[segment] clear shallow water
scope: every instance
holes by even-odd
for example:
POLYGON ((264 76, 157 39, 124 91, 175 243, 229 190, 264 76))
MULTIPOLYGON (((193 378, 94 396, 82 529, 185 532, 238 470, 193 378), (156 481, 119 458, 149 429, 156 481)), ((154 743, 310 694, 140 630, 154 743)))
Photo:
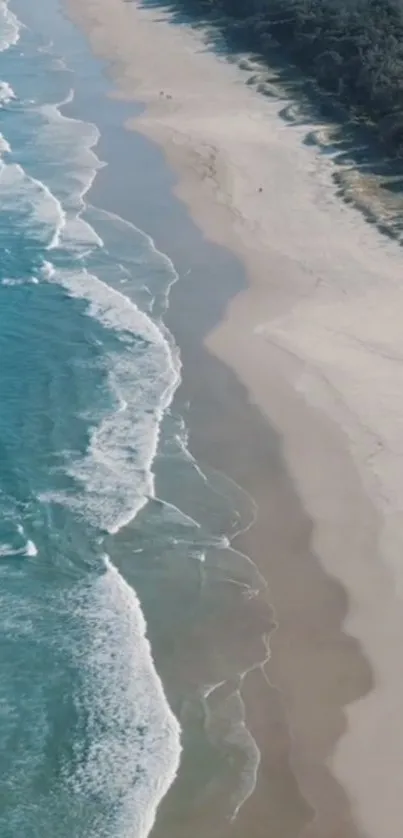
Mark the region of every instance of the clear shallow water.
POLYGON ((241 754, 240 769, 231 786, 229 815, 252 790, 259 758, 255 744, 244 727, 239 675, 255 662, 220 651, 219 639, 213 663, 206 661, 190 676, 176 647, 176 638, 196 625, 197 647, 207 635, 217 583, 231 577, 243 591, 263 585, 255 569, 229 548, 228 537, 249 523, 255 511, 249 499, 221 475, 210 475, 207 479, 186 451, 186 429, 181 419, 168 409, 180 379, 180 356, 161 319, 168 304, 169 289, 178 278, 170 259, 155 249, 152 239, 123 219, 86 204, 86 196, 97 171, 105 164, 95 154, 100 133, 95 125, 63 116, 62 107, 74 100, 77 78, 97 91, 104 83, 53 0, 46 0, 36 13, 23 0, 17 5, 24 26, 5 3, 0 4, 0 577, 2 606, 1 636, 0 729, 0 835, 12 838, 22 835, 139 838, 150 831, 157 806, 178 772, 181 728, 177 719, 186 708, 202 707, 205 723, 181 723, 191 752, 196 746, 209 784, 213 765, 218 773, 225 769, 226 757, 215 752, 215 740, 225 737, 228 746, 241 754), (231 682, 216 715, 205 707, 216 683, 231 682), (156 500, 153 470, 157 450, 164 501, 156 500), (191 493, 192 509, 177 501, 191 493), (147 635, 158 657, 158 673, 147 635), (147 631, 140 600, 147 612, 147 631), (169 692, 169 704, 160 677, 169 692))

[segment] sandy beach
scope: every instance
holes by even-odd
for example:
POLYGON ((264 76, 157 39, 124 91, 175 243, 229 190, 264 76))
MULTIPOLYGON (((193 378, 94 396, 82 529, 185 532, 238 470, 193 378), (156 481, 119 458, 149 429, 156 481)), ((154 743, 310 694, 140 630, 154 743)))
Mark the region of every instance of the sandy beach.
MULTIPOLYGON (((288 124, 278 115, 286 103, 262 97, 247 81, 254 65, 231 63, 207 47, 203 33, 172 23, 168 14, 154 4, 108 0, 68 0, 69 14, 88 34, 93 51, 108 62, 120 96, 147 106, 129 125, 161 145, 178 178, 176 191, 207 239, 233 251, 245 267, 249 287, 229 301, 224 318, 207 336, 206 347, 238 381, 241 395, 233 402, 226 391, 227 379, 210 377, 208 364, 202 380, 192 380, 184 365, 184 385, 192 403, 191 450, 227 473, 255 498, 260 511, 255 525, 243 536, 239 546, 254 559, 268 583, 277 626, 270 639, 270 659, 264 668, 254 670, 245 686, 247 722, 263 754, 256 789, 231 823, 214 828, 211 812, 195 811, 194 820, 170 821, 170 793, 162 805, 155 832, 159 835, 224 835, 284 838, 399 838, 403 814, 403 739, 400 721, 403 698, 403 677, 399 657, 403 626, 401 557, 403 545, 403 413, 402 252, 398 244, 381 236, 356 210, 337 199, 332 179, 332 161, 304 142, 310 126, 288 124), (278 434, 277 451, 268 450, 269 424, 278 434), (210 404, 202 414, 198 408, 203 395, 210 404), (268 701, 267 679, 275 690, 268 701), (238 422, 229 423, 235 409, 238 422), (283 463, 291 480, 284 479, 283 463)), ((174 288, 172 328, 182 350, 184 340, 191 352, 191 338, 176 311, 185 286, 174 288)), ((207 281, 205 293, 215 294, 207 281)))

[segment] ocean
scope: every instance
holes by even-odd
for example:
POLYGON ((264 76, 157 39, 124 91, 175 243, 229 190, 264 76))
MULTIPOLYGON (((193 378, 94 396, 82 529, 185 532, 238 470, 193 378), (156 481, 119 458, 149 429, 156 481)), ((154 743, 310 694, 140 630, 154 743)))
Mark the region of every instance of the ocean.
MULTIPOLYGON (((164 323, 171 286, 182 279, 169 256, 158 249, 150 235, 122 214, 91 203, 90 186, 108 163, 97 154, 102 132, 91 113, 126 106, 107 102, 108 83, 102 68, 54 0, 33 4, 27 0, 0 2, 0 482, 1 676, 0 831, 2 837, 144 838, 151 830, 159 803, 185 765, 186 806, 203 792, 205 802, 221 788, 226 789, 226 817, 234 814, 253 789, 259 762, 259 749, 245 726, 241 687, 244 673, 257 662, 228 655, 217 635, 222 608, 228 623, 233 592, 264 589, 264 582, 248 560, 231 548, 231 539, 254 519, 254 503, 224 476, 203 470, 188 451, 188 428, 173 399, 181 380, 181 353, 164 323), (89 121, 73 115, 78 92, 91 117, 89 121)), ((139 161, 139 183, 145 184, 139 161)))

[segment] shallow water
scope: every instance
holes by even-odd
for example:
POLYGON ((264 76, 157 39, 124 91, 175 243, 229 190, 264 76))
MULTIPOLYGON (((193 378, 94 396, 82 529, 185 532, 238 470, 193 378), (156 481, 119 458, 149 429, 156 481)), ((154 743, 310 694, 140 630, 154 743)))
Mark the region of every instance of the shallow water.
POLYGON ((2 135, 0 177, 0 358, 0 559, 2 628, 0 832, 6 838, 34 835, 141 837, 150 831, 158 804, 178 772, 182 739, 192 797, 213 780, 227 788, 227 814, 231 815, 253 789, 260 753, 244 726, 240 674, 255 663, 251 650, 227 641, 221 627, 248 608, 245 592, 264 589, 264 582, 248 560, 231 549, 229 538, 250 523, 255 513, 252 500, 222 475, 203 472, 188 453, 186 424, 170 405, 182 373, 179 351, 163 323, 171 285, 179 279, 170 257, 158 251, 149 235, 117 215, 87 203, 87 193, 104 162, 98 156, 99 127, 71 116, 77 84, 92 107, 107 90, 100 66, 90 56, 83 40, 61 14, 55 0, 46 0, 37 11, 25 0, 0 6, 0 129, 2 135), (229 684, 223 697, 212 701, 216 684, 229 684), (156 496, 154 468, 158 464, 160 501, 156 496))

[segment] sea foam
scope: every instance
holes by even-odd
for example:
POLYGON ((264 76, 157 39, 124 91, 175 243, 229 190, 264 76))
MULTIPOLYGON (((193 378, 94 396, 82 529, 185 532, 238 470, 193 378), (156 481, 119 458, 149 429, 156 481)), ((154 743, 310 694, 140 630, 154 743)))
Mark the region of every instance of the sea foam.
POLYGON ((44 266, 44 275, 47 280, 63 285, 71 296, 86 300, 89 306, 86 312, 122 338, 121 349, 109 357, 108 372, 110 388, 116 397, 116 406, 93 431, 85 456, 68 465, 69 471, 83 490, 64 500, 91 519, 92 524, 110 533, 114 533, 131 521, 154 492, 152 465, 157 449, 160 426, 164 413, 170 403, 180 379, 179 363, 165 337, 156 324, 129 299, 85 270, 69 271, 57 269, 47 261, 44 266))
MULTIPOLYGON (((5 164, 3 160, 0 164, 1 212, 18 213, 20 217, 25 217, 26 229, 30 234, 35 236, 36 240, 43 243, 46 247, 51 248, 55 246, 59 239, 60 233, 65 223, 65 214, 60 202, 46 185, 39 180, 28 175, 18 163, 5 164)), ((7 146, 5 151, 10 150, 7 146)))
POLYGON ((85 257, 93 246, 103 247, 102 240, 93 227, 82 218, 82 214, 86 207, 84 199, 94 180, 97 173, 104 165, 94 150, 100 138, 98 127, 91 123, 65 116, 62 111, 63 106, 71 104, 74 99, 74 90, 70 89, 65 98, 55 105, 51 104, 42 105, 39 109, 43 122, 36 138, 37 149, 46 153, 51 149, 54 157, 53 165, 57 167, 57 184, 60 199, 64 205, 66 214, 62 240, 55 241, 51 249, 61 244, 85 257))
POLYGON ((9 8, 8 3, 4 0, 0 0, 0 52, 2 52, 17 44, 20 37, 21 24, 19 20, 9 8))
MULTIPOLYGON (((30 249, 42 254, 42 272, 37 272, 38 283, 52 282, 64 287, 70 297, 86 302, 86 315, 98 321, 113 337, 114 351, 104 353, 105 370, 114 404, 90 433, 86 452, 72 455, 66 464, 67 476, 74 478, 76 491, 71 494, 38 492, 35 501, 46 517, 49 500, 56 500, 65 507, 73 507, 76 517, 97 530, 96 543, 105 531, 113 534, 134 517, 154 491, 152 466, 157 448, 161 422, 179 381, 179 364, 173 344, 161 326, 140 310, 132 300, 111 287, 84 266, 92 251, 103 248, 103 240, 81 215, 86 209, 84 198, 102 164, 93 150, 99 139, 98 129, 91 124, 65 117, 59 110, 73 99, 72 91, 57 105, 38 105, 31 101, 26 104, 43 119, 34 136, 27 136, 22 162, 17 140, 1 149, 13 156, 0 162, 0 185, 2 193, 2 211, 15 218, 29 241, 30 249)), ((75 699, 87 732, 85 752, 79 753, 82 739, 78 737, 70 743, 79 758, 64 768, 63 780, 86 809, 101 791, 108 813, 105 820, 92 826, 98 838, 144 838, 154 823, 156 808, 175 777, 180 757, 180 727, 170 709, 154 664, 138 597, 105 556, 103 572, 96 578, 86 579, 77 587, 75 609, 84 633, 73 648, 82 686, 75 699)), ((3 542, 4 554, 30 557, 27 567, 36 568, 35 558, 43 547, 19 531, 15 543, 8 538, 3 542)), ((9 44, 18 42, 19 24, 12 14, 9 20, 9 44)), ((3 102, 13 91, 3 83, 3 102)), ((169 268, 169 283, 177 276, 169 268)), ((10 276, 9 285, 20 278, 10 276)), ((3 3, 0 12, 8 10, 3 3)))
POLYGON ((5 81, 0 81, 0 106, 8 104, 12 101, 16 99, 16 96, 11 86, 5 81))
POLYGON ((178 769, 180 754, 180 728, 166 701, 162 685, 154 667, 150 646, 146 636, 146 625, 137 596, 105 555, 105 572, 79 596, 77 615, 85 629, 76 652, 85 675, 82 690, 77 700, 88 719, 87 736, 89 741, 81 754, 81 742, 77 742, 76 771, 66 780, 78 798, 90 799, 102 789, 102 797, 112 815, 96 827, 99 838, 117 835, 121 838, 144 838, 152 828, 158 804, 170 786, 178 769))

